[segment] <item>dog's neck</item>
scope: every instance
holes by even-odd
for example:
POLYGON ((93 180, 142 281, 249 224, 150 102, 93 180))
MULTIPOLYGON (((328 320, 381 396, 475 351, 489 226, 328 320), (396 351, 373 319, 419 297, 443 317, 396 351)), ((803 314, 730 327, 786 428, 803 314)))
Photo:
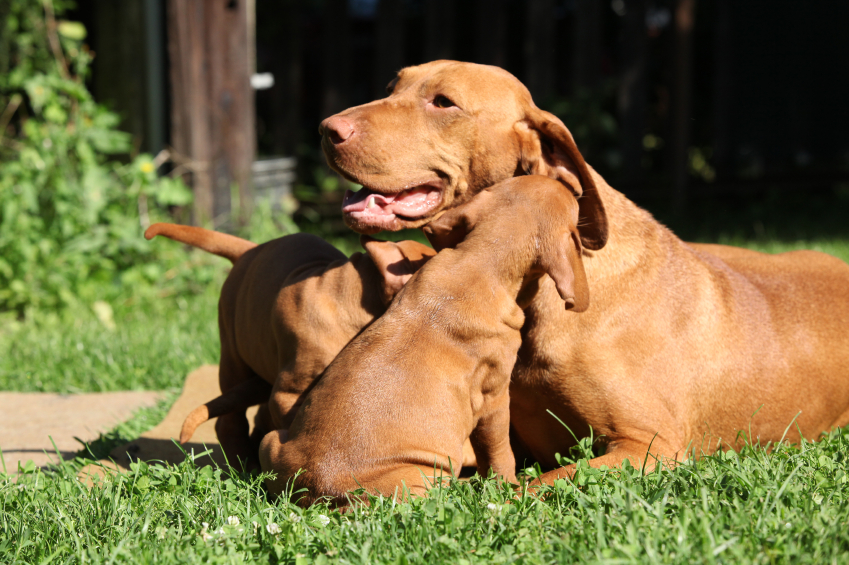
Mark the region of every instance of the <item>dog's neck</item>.
POLYGON ((610 186, 602 177, 592 170, 593 176, 607 214, 609 230, 607 245, 598 251, 584 251, 584 264, 591 291, 598 282, 614 277, 628 276, 642 267, 649 256, 648 250, 656 247, 664 240, 675 237, 672 233, 653 218, 650 213, 640 208, 623 194, 610 186))

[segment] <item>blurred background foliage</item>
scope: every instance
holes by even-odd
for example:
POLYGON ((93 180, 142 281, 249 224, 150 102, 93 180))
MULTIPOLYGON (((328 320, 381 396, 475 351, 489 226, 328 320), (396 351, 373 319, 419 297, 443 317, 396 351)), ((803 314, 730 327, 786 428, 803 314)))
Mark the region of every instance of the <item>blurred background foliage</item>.
MULTIPOLYGON (((99 317, 109 317, 112 303, 129 304, 140 298, 199 292, 216 279, 221 279, 226 265, 204 255, 188 253, 178 245, 154 245, 141 237, 145 228, 155 221, 188 220, 185 208, 192 200, 192 194, 179 177, 160 174, 167 169, 167 151, 155 156, 134 150, 131 135, 119 130, 119 116, 94 100, 86 85, 93 57, 84 41, 88 32, 82 24, 62 19, 71 2, 62 1, 6 0, 0 3, 0 225, 0 315, 19 319, 36 310, 60 312, 71 306, 92 307, 99 317)), ((269 239, 288 229, 271 219, 270 207, 259 204, 249 225, 243 229, 246 235, 269 239)))
MULTIPOLYGON (((327 169, 318 144, 317 123, 332 113, 383 96, 385 84, 399 68, 441 57, 503 66, 528 85, 538 104, 559 116, 572 131, 585 158, 616 187, 687 239, 764 244, 774 240, 815 247, 817 241, 849 238, 849 115, 845 111, 849 46, 839 35, 849 4, 837 2, 799 4, 783 0, 764 6, 727 0, 469 0, 262 0, 224 3, 166 0, 0 0, 0 316, 17 320, 32 312, 62 312, 75 303, 94 313, 93 304, 130 305, 147 297, 196 293, 225 275, 228 263, 165 241, 146 242, 140 235, 154 221, 195 222, 199 200, 197 164, 207 159, 176 147, 175 85, 189 73, 179 65, 190 58, 209 66, 227 63, 213 49, 233 27, 235 10, 255 5, 255 27, 247 32, 250 69, 273 77, 270 87, 253 92, 250 128, 259 158, 297 158, 289 196, 244 203, 243 188, 218 182, 208 225, 262 241, 299 229, 322 235, 349 253, 359 246, 340 218, 339 203, 348 184, 327 169), (195 59, 175 48, 175 7, 178 3, 207 14, 187 27, 209 35, 194 46, 195 59), (690 112, 676 113, 676 100, 689 98, 690 112), (681 21, 691 21, 684 42, 681 21)), ((383 234, 388 238, 421 237, 416 233, 383 234)), ((209 115, 222 114, 222 108, 210 105, 209 115)))

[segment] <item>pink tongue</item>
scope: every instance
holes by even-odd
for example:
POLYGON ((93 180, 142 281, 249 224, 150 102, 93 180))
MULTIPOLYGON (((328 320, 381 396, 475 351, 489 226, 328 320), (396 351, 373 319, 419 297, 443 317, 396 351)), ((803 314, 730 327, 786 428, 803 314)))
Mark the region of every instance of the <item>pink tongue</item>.
POLYGON ((364 194, 347 192, 343 204, 343 213, 360 212, 369 215, 379 216, 396 214, 409 217, 416 217, 425 213, 439 202, 439 190, 432 187, 420 187, 396 194, 386 195, 370 192, 364 194))
POLYGON ((413 217, 421 215, 438 203, 439 199, 439 191, 431 187, 422 187, 400 193, 390 205, 391 211, 396 214, 404 216, 413 217))

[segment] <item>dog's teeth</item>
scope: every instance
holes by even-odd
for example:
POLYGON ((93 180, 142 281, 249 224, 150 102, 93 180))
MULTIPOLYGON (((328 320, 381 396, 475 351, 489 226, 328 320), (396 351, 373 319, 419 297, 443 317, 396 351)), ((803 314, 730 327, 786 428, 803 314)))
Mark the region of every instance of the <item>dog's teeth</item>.
POLYGON ((370 209, 375 207, 376 206, 375 199, 372 195, 371 197, 369 197, 367 204, 367 209, 370 209))

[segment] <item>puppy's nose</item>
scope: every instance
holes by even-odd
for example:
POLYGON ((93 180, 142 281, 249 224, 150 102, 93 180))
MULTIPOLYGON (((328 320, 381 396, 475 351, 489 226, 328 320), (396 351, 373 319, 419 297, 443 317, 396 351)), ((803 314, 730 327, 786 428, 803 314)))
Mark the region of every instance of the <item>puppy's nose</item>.
POLYGON ((331 142, 335 145, 343 143, 353 135, 354 131, 353 125, 346 119, 338 116, 334 116, 324 120, 321 124, 319 130, 322 135, 328 136, 331 142))

